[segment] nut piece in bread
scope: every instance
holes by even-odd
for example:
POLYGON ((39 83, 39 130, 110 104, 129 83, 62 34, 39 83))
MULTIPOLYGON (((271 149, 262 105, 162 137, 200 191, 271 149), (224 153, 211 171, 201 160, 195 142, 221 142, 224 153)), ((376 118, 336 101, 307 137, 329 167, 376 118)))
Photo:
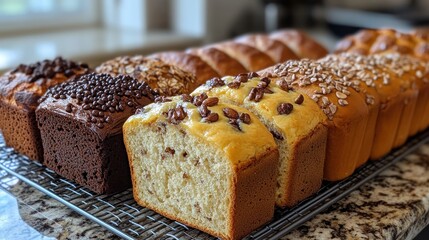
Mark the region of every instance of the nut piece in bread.
POLYGON ((212 46, 224 52, 241 63, 246 69, 250 72, 258 71, 273 65, 275 64, 274 60, 270 58, 267 54, 253 47, 244 44, 231 41, 219 43, 212 45, 212 46))
POLYGON ((269 34, 270 38, 280 41, 286 45, 295 52, 295 53, 299 58, 318 59, 323 57, 329 53, 326 48, 305 33, 297 30, 288 29, 286 30, 280 30, 269 34))
POLYGON ((235 77, 225 77, 221 79, 212 79, 195 90, 191 95, 197 95, 203 92, 207 92, 208 96, 217 97, 226 102, 247 108, 257 116, 272 133, 279 149, 279 175, 277 180, 276 199, 276 204, 281 207, 291 207, 318 191, 322 183, 327 134, 326 117, 315 102, 307 96, 296 92, 291 89, 282 89, 275 84, 276 79, 259 78, 255 72, 247 74, 241 74, 235 77))
POLYGON ((285 44, 280 41, 271 38, 264 34, 250 34, 244 35, 239 37, 235 39, 235 41, 241 43, 254 47, 270 56, 274 61, 275 63, 279 63, 283 62, 287 60, 299 59, 299 57, 285 44))
POLYGON ((27 65, 22 64, 0 77, 0 129, 7 145, 14 148, 18 152, 36 161, 43 162, 43 150, 35 115, 35 109, 37 108, 39 99, 49 88, 76 76, 77 75, 87 73, 89 70, 87 64, 82 64, 66 60, 60 57, 50 60, 46 60, 27 65))
POLYGON ((130 162, 134 196, 138 204, 151 209, 163 215, 204 231, 223 239, 238 239, 245 236, 271 219, 274 211, 274 198, 278 161, 278 151, 272 135, 252 113, 243 108, 223 103, 216 98, 207 98, 205 94, 194 97, 187 96, 164 99, 165 102, 148 105, 139 113, 129 118, 124 125, 124 139, 130 162), (246 116, 246 120, 237 119, 231 115, 225 116, 225 112, 246 116))
POLYGON ((136 110, 152 102, 154 98, 154 93, 147 84, 125 75, 114 77, 107 74, 98 74, 93 73, 81 76, 52 88, 46 93, 36 112, 37 119, 41 134, 44 149, 45 165, 62 176, 90 189, 98 194, 115 192, 127 189, 131 185, 129 169, 122 133, 122 125, 130 115, 134 114, 136 110))
POLYGON ((196 83, 195 75, 185 71, 176 66, 168 64, 158 59, 152 59, 146 58, 140 55, 134 56, 121 56, 103 63, 94 70, 98 73, 107 73, 113 76, 124 75, 129 75, 140 81, 146 82, 153 90, 158 91, 160 95, 167 96, 172 96, 186 93, 190 93, 193 87, 196 83))
POLYGON ((208 64, 214 69, 216 70, 219 76, 238 75, 238 74, 247 72, 247 71, 240 62, 221 51, 216 48, 208 46, 208 47, 188 49, 186 52, 200 57, 204 61, 208 64))
POLYGON ((219 77, 218 73, 207 63, 197 56, 187 53, 181 52, 171 51, 169 52, 164 52, 152 54, 147 58, 156 58, 161 60, 166 63, 170 64, 179 68, 194 75, 197 80, 188 88, 192 91, 207 80, 214 77, 219 77))
POLYGON ((289 88, 293 88, 299 93, 308 95, 315 102, 316 102, 328 118, 327 125, 328 129, 327 152, 324 169, 324 179, 331 181, 335 181, 343 179, 351 175, 354 171, 359 160, 360 154, 367 124, 369 111, 367 105, 358 92, 358 86, 345 81, 343 76, 320 63, 306 59, 298 61, 291 60, 281 64, 279 64, 270 69, 266 69, 263 74, 282 79, 276 82, 280 87, 289 88))

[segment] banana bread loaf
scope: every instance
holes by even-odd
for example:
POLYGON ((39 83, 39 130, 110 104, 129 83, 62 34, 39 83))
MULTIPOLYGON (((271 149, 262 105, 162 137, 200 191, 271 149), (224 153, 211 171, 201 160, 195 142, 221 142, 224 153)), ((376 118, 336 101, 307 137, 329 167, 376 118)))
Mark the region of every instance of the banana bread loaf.
POLYGON ((45 165, 59 174, 84 186, 99 194, 104 193, 110 193, 123 190, 131 186, 129 167, 125 147, 123 143, 122 126, 126 119, 138 109, 154 100, 154 92, 146 83, 142 83, 128 76, 121 75, 117 77, 113 77, 107 74, 98 74, 93 73, 81 76, 52 88, 44 95, 43 100, 36 111, 36 115, 41 134, 44 150, 45 165))
MULTIPOLYGON (((212 79, 194 91, 191 95, 197 95, 207 91, 207 96, 217 97, 223 101, 247 108, 261 120, 273 135, 279 150, 279 175, 277 180, 276 199, 276 204, 281 207, 290 207, 317 192, 320 188, 323 177, 327 131, 325 125, 326 117, 316 104, 306 95, 299 94, 291 89, 282 89, 278 87, 267 78, 259 78, 256 73, 241 74, 236 77, 225 77, 221 79, 212 79)), ((239 117, 235 112, 229 112, 230 116, 239 117)))
POLYGON ((163 215, 204 231, 223 239, 240 239, 271 219, 274 211, 274 198, 278 164, 278 151, 272 135, 252 113, 243 108, 223 103, 216 98, 209 98, 204 94, 193 97, 186 95, 165 100, 166 102, 152 104, 145 107, 142 112, 131 117, 123 124, 124 138, 130 162, 134 197, 139 204, 158 212, 163 215), (239 119, 224 115, 224 111, 233 111, 240 115, 239 119))
POLYGON ((0 77, 0 129, 7 145, 14 148, 18 152, 36 161, 43 162, 43 150, 35 115, 35 109, 37 108, 39 99, 49 88, 67 80, 77 75, 85 73, 89 71, 87 64, 82 64, 62 59, 60 56, 52 60, 46 60, 27 65, 21 65, 0 77))

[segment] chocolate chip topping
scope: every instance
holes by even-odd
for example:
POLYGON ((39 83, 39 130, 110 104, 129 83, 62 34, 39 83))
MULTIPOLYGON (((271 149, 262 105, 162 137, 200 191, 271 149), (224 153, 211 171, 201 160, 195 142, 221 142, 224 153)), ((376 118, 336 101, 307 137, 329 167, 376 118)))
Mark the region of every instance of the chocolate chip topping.
POLYGON ((192 102, 193 101, 193 97, 188 94, 182 94, 181 97, 184 102, 192 102))
POLYGON ((205 99, 202 104, 208 106, 206 107, 211 107, 217 105, 219 101, 220 100, 216 97, 212 97, 205 99))
POLYGON ((304 97, 301 93, 295 100, 294 102, 299 105, 301 105, 304 101, 304 97))
POLYGON ((179 106, 173 109, 170 109, 167 113, 167 118, 168 122, 175 124, 179 124, 187 115, 186 111, 184 110, 182 106, 179 106))
POLYGON ((239 114, 239 118, 243 123, 248 124, 252 123, 251 122, 251 119, 249 114, 245 113, 241 113, 239 114))
POLYGON ((232 118, 228 119, 228 123, 232 125, 233 127, 239 131, 241 131, 241 128, 238 120, 236 119, 230 119, 232 118))
POLYGON ((223 86, 225 85, 225 82, 220 79, 221 78, 216 77, 214 78, 213 78, 209 80, 205 83, 205 85, 211 88, 223 86))
POLYGON ((237 76, 236 76, 234 81, 237 81, 241 83, 244 83, 248 81, 248 75, 246 74, 242 74, 244 73, 240 74, 237 76))
POLYGON ((204 122, 211 123, 215 122, 219 120, 219 115, 216 113, 210 113, 208 116, 203 118, 202 121, 204 122))
POLYGON ((205 93, 201 93, 201 94, 194 97, 193 100, 193 104, 196 106, 200 106, 203 102, 204 100, 208 98, 207 94, 205 93))
POLYGON ((260 75, 255 72, 250 72, 246 75, 248 75, 248 79, 249 78, 260 77, 258 76, 260 75))
MULTIPOLYGON (((108 122, 112 119, 105 115, 109 113, 121 112, 128 108, 137 109, 140 105, 138 100, 144 96, 154 101, 155 94, 151 88, 145 83, 141 83, 134 79, 128 76, 123 76, 113 77, 107 74, 98 74, 92 73, 90 74, 82 75, 72 80, 50 88, 41 100, 44 100, 50 97, 57 99, 66 99, 68 98, 77 100, 76 106, 81 106, 83 110, 87 111, 86 116, 88 121, 93 123, 100 128, 104 127, 104 123, 108 122)), ((70 113, 73 112, 74 107, 72 103, 68 103, 65 110, 70 113)))
POLYGON ((154 102, 158 102, 158 103, 162 102, 160 103, 168 102, 172 101, 172 100, 165 96, 156 96, 154 102))
POLYGON ((62 74, 67 77, 71 77, 77 72, 88 72, 88 64, 80 64, 73 61, 64 60, 62 57, 58 57, 53 60, 45 60, 31 64, 27 65, 21 64, 16 68, 11 71, 11 73, 22 73, 30 76, 29 78, 29 82, 34 82, 42 78, 47 78, 49 79, 54 77, 58 74, 62 74))
POLYGON ((223 112, 226 117, 233 119, 238 119, 239 117, 239 115, 237 111, 231 108, 223 108, 223 112))
POLYGON ((240 87, 241 83, 240 81, 235 80, 227 84, 228 87, 234 89, 238 89, 240 87))
POLYGON ((293 109, 293 105, 289 103, 280 103, 277 108, 278 113, 282 115, 287 115, 291 113, 293 109))
POLYGON ((201 116, 202 118, 203 116, 203 118, 208 116, 211 112, 208 108, 207 105, 200 105, 202 106, 198 107, 198 110, 201 116))

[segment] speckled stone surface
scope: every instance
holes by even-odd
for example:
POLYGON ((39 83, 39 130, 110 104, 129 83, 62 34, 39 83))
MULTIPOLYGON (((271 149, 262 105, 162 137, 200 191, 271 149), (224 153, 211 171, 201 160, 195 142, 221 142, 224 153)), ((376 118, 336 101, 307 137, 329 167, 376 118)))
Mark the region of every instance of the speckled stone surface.
MULTIPOLYGON (((331 207, 325 212, 317 216, 283 238, 284 239, 411 239, 419 233, 429 222, 429 143, 391 167, 380 175, 331 207)), ((118 238, 103 228, 74 212, 55 200, 50 198, 22 182, 16 180, 11 186, 6 188, 17 200, 20 218, 33 229, 40 233, 35 239, 113 239, 118 238)), ((21 234, 28 236, 29 229, 25 229, 21 234)), ((0 227, 0 237, 6 231, 0 227)), ((0 210, 0 221, 3 214, 0 210)))

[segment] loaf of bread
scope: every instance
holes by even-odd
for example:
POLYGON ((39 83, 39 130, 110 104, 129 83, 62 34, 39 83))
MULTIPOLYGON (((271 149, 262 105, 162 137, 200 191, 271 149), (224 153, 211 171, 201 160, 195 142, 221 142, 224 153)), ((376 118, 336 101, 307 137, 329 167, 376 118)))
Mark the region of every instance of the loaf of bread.
POLYGON ((343 179, 351 175, 354 171, 358 162, 360 161, 360 152, 363 151, 363 141, 368 120, 369 112, 367 105, 358 92, 358 86, 351 84, 343 80, 344 76, 320 63, 306 59, 297 61, 291 60, 261 72, 262 75, 269 76, 281 79, 275 83, 286 88, 294 88, 298 93, 307 95, 318 104, 327 117, 328 136, 324 169, 324 179, 331 181, 335 181, 343 179))
POLYGON ((286 45, 280 41, 271 38, 264 34, 247 34, 249 35, 244 35, 237 38, 234 41, 245 44, 255 48, 267 54, 276 63, 280 63, 286 61, 286 60, 299 59, 299 57, 286 45))
POLYGON ((155 94, 146 83, 142 83, 128 76, 121 75, 114 77, 107 74, 99 74, 91 73, 74 79, 51 88, 44 96, 36 111, 36 115, 43 142, 45 165, 60 175, 92 190, 97 193, 110 193, 124 190, 131 186, 131 181, 127 156, 123 142, 122 125, 135 111, 153 101, 155 94))
POLYGON ((27 65, 22 64, 0 77, 0 129, 7 145, 14 148, 18 152, 36 161, 43 162, 43 150, 39 132, 35 116, 35 109, 37 108, 39 99, 49 88, 67 80, 77 75, 88 72, 88 65, 62 59, 60 56, 52 60, 46 60, 27 65))
POLYGON ((179 68, 194 75, 196 80, 189 88, 193 90, 202 84, 208 79, 215 77, 219 77, 218 73, 208 64, 197 56, 187 53, 181 52, 172 51, 168 52, 164 52, 152 54, 147 58, 156 58, 161 60, 166 63, 170 64, 179 68))
POLYGON ((217 72, 219 76, 238 75, 238 74, 247 72, 247 71, 240 62, 221 51, 216 48, 208 46, 209 47, 196 48, 192 48, 187 50, 186 52, 195 55, 199 57, 213 68, 217 72))
POLYGON ((418 34, 419 33, 413 34, 402 33, 392 29, 366 29, 360 31, 353 35, 348 36, 342 40, 337 44, 335 52, 347 52, 365 55, 373 54, 396 53, 404 55, 410 55, 426 61, 429 61, 429 42, 425 40, 424 35, 418 34))
MULTIPOLYGON (((315 102, 306 95, 300 94, 288 88, 283 90, 267 78, 259 78, 255 72, 248 75, 244 73, 236 77, 225 77, 221 79, 211 79, 205 84, 195 90, 192 94, 197 96, 205 91, 209 97, 217 97, 222 101, 246 108, 256 115, 272 133, 279 149, 279 175, 277 180, 276 199, 276 204, 281 207, 290 207, 307 198, 319 190, 322 182, 327 133, 325 125, 326 117, 315 102)), ((229 115, 239 118, 235 112, 230 112, 229 115)))
POLYGON ((295 52, 295 53, 299 58, 318 59, 328 54, 327 49, 303 32, 301 31, 290 29, 285 30, 280 30, 269 34, 269 38, 280 41, 286 45, 295 52))
MULTIPOLYGON (((247 70, 249 72, 258 71, 273 65, 275 64, 274 60, 272 59, 266 54, 262 52, 257 49, 247 45, 231 41, 227 41, 225 42, 219 43, 212 45, 214 47, 224 52, 241 63, 247 70)), ((208 78, 204 80, 208 80, 208 78)))
POLYGON ((183 70, 176 66, 168 64, 158 59, 152 59, 146 58, 140 55, 134 56, 126 56, 118 57, 103 63, 94 70, 98 73, 107 73, 113 76, 124 75, 129 75, 140 81, 146 82, 153 90, 158 91, 160 95, 167 96, 172 96, 190 92, 195 88, 196 82, 196 78, 194 74, 183 70))
POLYGON ((224 103, 216 98, 208 98, 204 93, 194 97, 186 95, 146 106, 142 112, 131 117, 126 121, 123 128, 125 145, 129 156, 133 186, 133 194, 138 203, 163 215, 204 231, 223 239, 240 239, 271 219, 274 211, 274 198, 278 164, 278 151, 272 135, 253 114, 244 108, 224 103), (238 119, 226 113, 238 113, 238 119))

